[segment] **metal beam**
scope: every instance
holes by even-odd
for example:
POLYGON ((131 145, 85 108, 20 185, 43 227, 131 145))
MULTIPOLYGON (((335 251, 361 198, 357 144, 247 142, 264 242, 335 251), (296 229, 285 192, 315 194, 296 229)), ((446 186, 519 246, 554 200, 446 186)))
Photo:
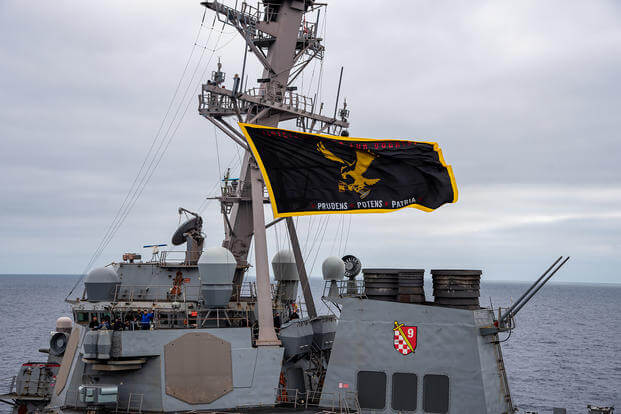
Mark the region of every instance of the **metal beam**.
POLYGON ((266 225, 265 227, 266 229, 285 219, 282 217, 279 218, 274 220, 267 224, 266 225))
POLYGON ((251 173, 252 209, 253 218, 256 276, 257 302, 259 331, 256 343, 259 346, 280 345, 280 341, 277 337, 274 326, 274 318, 272 310, 272 303, 270 287, 268 257, 266 235, 266 231, 264 223, 263 194, 263 181, 260 171, 254 159, 250 167, 251 173))
POLYGON ((250 120, 246 122, 252 124, 257 120, 265 116, 269 112, 270 108, 264 108, 255 116, 250 120))
MULTIPOLYGON (((222 125, 214 118, 210 116, 204 116, 217 127, 234 141, 247 151, 250 151, 248 145, 228 130, 228 128, 222 125)), ((221 120, 223 123, 225 122, 221 120)))
POLYGON ((308 277, 306 271, 303 258, 300 247, 295 226, 291 217, 287 217, 286 221, 292 248, 294 255, 305 301, 307 312, 310 319, 316 318, 317 314, 312 294, 308 277))
POLYGON ((271 65, 266 57, 261 50, 254 43, 247 32, 246 27, 240 27, 236 25, 235 27, 239 32, 242 36, 246 42, 247 46, 251 49, 253 53, 257 58, 266 70, 273 74, 275 73, 271 65))
POLYGON ((230 132, 234 134, 240 139, 244 141, 246 140, 245 136, 232 126, 225 120, 224 119, 220 119, 220 122, 226 126, 229 130, 230 132))

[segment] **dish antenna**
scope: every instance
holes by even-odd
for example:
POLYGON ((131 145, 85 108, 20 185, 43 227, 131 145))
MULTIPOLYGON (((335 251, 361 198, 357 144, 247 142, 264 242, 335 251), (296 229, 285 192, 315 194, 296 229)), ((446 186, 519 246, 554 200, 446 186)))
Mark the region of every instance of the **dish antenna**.
POLYGON ((345 264, 345 271, 344 276, 351 280, 355 278, 359 274, 361 270, 361 264, 360 260, 356 257, 352 255, 345 255, 342 259, 345 264))

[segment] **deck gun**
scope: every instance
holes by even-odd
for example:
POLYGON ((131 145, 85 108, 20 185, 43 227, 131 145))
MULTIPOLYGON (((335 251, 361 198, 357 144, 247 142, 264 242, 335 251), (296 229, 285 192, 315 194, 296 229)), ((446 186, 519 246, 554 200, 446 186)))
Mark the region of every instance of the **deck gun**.
POLYGON ((481 328, 481 334, 485 336, 512 329, 513 325, 513 319, 516 315, 523 307, 527 303, 531 300, 534 296, 570 258, 569 256, 563 259, 563 256, 560 256, 523 294, 522 294, 518 300, 503 313, 499 315, 498 320, 494 322, 494 326, 481 328))

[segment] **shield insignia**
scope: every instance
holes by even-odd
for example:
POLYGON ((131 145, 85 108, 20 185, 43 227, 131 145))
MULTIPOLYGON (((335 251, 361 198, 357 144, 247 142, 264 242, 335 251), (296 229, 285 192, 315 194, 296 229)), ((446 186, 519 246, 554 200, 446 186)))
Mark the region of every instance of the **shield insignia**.
POLYGON ((393 328, 394 334, 394 349, 403 355, 407 355, 414 352, 416 348, 417 340, 417 326, 407 326, 396 321, 394 323, 395 327, 393 328))

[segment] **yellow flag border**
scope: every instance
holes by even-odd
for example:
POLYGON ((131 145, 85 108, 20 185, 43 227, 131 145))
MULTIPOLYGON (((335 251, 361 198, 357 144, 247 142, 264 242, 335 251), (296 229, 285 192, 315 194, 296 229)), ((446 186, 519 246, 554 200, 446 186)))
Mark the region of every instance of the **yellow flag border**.
POLYGON ((454 196, 450 203, 455 203, 458 199, 458 191, 453 172, 452 167, 445 162, 442 151, 436 142, 417 141, 398 139, 376 139, 349 137, 345 137, 296 131, 280 128, 237 122, 243 133, 261 172, 270 196, 273 213, 274 218, 299 216, 321 214, 346 214, 385 213, 397 211, 406 208, 415 208, 427 212, 431 212, 435 210, 416 203, 395 209, 364 209, 350 210, 328 211, 312 211, 281 213, 278 211, 273 190, 266 169, 255 145, 246 128, 248 127, 262 129, 276 129, 294 133, 315 136, 319 136, 323 138, 335 141, 389 141, 425 143, 433 146, 433 150, 437 153, 442 166, 446 168, 449 175, 454 196))

